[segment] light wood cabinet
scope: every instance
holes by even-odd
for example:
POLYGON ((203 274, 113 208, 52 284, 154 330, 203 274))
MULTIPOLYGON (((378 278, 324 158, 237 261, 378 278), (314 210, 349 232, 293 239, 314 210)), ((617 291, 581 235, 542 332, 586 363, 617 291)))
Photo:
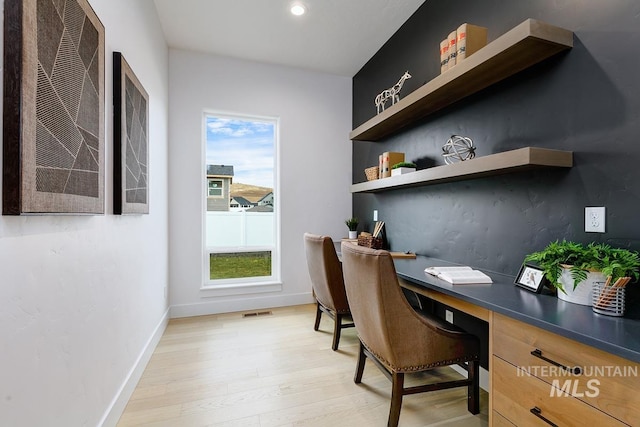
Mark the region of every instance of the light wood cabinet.
POLYGON ((601 411, 589 405, 570 395, 559 396, 555 393, 559 391, 537 377, 519 374, 519 368, 493 355, 493 369, 492 378, 494 382, 493 391, 493 409, 508 420, 521 427, 550 425, 565 426, 579 426, 583 425, 604 426, 624 426, 624 424, 601 411))
POLYGON ((515 425, 502 416, 497 412, 494 409, 493 414, 493 422, 492 426, 495 427, 515 427, 515 425))
POLYGON ((558 425, 640 425, 640 397, 637 393, 640 371, 640 364, 627 360, 494 312, 492 324, 492 410, 517 425, 544 425, 541 418, 530 412, 535 407, 541 411, 539 415, 558 425))

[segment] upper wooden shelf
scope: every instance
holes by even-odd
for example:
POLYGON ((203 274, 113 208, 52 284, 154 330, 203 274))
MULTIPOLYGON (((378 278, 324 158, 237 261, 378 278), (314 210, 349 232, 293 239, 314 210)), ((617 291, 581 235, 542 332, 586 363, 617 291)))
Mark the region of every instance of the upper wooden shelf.
POLYGON ((573 167, 573 152, 533 147, 527 147, 518 149, 480 157, 448 165, 442 165, 402 175, 374 180, 351 185, 351 193, 372 193, 407 187, 421 186, 449 182, 458 181, 503 174, 543 167, 573 167))
POLYGON ((379 141, 395 133, 401 129, 461 99, 515 74, 562 51, 573 48, 573 35, 571 31, 547 24, 534 19, 528 19, 473 54, 459 64, 439 75, 382 112, 350 132, 350 140, 379 141))

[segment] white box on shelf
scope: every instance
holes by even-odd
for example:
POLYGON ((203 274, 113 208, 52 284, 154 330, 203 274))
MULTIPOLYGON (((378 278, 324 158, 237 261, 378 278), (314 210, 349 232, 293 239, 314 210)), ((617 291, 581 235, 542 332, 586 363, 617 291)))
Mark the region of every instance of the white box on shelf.
POLYGON ((394 176, 401 175, 413 172, 417 171, 416 170, 416 168, 400 167, 401 168, 392 169, 391 177, 392 176, 394 176))

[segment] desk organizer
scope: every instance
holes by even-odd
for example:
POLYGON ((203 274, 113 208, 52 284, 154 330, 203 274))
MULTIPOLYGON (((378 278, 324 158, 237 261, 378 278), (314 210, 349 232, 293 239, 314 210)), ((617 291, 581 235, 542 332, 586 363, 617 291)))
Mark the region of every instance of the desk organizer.
POLYGON ((381 249, 382 247, 382 239, 378 237, 368 236, 364 236, 360 235, 359 237, 358 235, 358 245, 374 249, 381 249))

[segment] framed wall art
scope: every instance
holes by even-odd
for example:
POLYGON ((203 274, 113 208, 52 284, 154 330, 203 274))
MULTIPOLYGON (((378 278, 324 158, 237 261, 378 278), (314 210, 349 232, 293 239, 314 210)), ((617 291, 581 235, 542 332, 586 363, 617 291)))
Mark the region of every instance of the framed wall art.
POLYGON ((120 52, 113 52, 114 125, 114 214, 149 214, 148 161, 149 136, 148 138, 149 100, 148 94, 120 52))
POLYGON ((86 0, 4 0, 4 79, 3 122, 3 215, 38 214, 104 214, 104 27, 86 0))
POLYGON ((534 264, 524 263, 523 264, 515 280, 515 284, 520 287, 535 293, 540 293, 543 287, 548 281, 545 276, 544 270, 534 264))

